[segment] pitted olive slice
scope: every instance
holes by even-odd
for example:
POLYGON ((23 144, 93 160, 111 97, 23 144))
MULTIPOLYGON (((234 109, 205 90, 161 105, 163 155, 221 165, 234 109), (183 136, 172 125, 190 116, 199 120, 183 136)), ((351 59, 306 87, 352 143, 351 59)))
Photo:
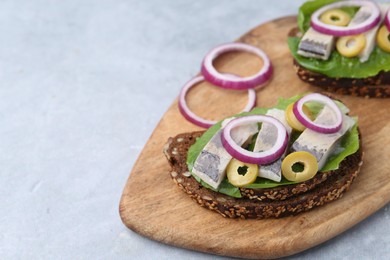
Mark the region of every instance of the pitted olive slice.
POLYGON ((242 187, 249 184, 253 183, 256 179, 258 174, 258 165, 254 164, 245 163, 233 158, 230 162, 227 167, 227 177, 230 183, 235 186, 238 187, 242 187))
POLYGON ((345 12, 340 9, 331 9, 321 14, 320 19, 323 23, 331 25, 340 26, 347 26, 351 20, 351 18, 349 14, 345 12))
POLYGON ((316 158, 311 153, 304 151, 300 151, 291 153, 284 158, 282 162, 282 173, 285 178, 291 181, 300 182, 308 180, 315 176, 318 170, 318 164, 316 158))
POLYGON ((339 53, 343 56, 349 58, 355 57, 359 55, 362 52, 366 45, 366 39, 364 35, 362 34, 358 34, 360 35, 354 35, 341 37, 337 40, 336 47, 339 53))
POLYGON ((390 53, 390 33, 385 25, 383 25, 379 30, 377 34, 377 43, 380 48, 384 51, 390 53))

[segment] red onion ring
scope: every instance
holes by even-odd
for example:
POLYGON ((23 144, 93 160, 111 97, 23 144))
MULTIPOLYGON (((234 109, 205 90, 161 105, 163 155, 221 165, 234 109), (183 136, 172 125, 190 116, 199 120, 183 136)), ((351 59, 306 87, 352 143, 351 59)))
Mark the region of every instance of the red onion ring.
POLYGON ((384 24, 385 24, 389 32, 390 30, 390 8, 389 8, 386 15, 384 20, 384 24))
MULTIPOLYGON (((207 120, 200 117, 190 110, 187 104, 186 100, 186 96, 189 90, 194 86, 204 80, 204 76, 197 76, 186 83, 181 90, 179 97, 179 110, 184 117, 185 118, 192 123, 196 125, 204 128, 208 128, 217 123, 217 121, 207 120)), ((252 89, 248 89, 248 102, 242 112, 247 112, 251 110, 256 104, 256 92, 252 89)), ((230 77, 234 78, 234 75, 230 75, 230 77)))
POLYGON ((294 104, 293 108, 293 112, 299 122, 303 124, 306 127, 314 131, 321 133, 328 134, 337 132, 341 129, 343 120, 342 113, 339 108, 333 100, 326 96, 316 93, 312 93, 314 94, 309 94, 303 97, 296 102, 294 104), (332 125, 324 125, 316 123, 310 120, 310 119, 303 111, 303 106, 306 102, 310 102, 315 101, 330 107, 334 112, 336 116, 336 122, 332 125))
POLYGON ((288 141, 288 133, 286 129, 282 123, 278 120, 270 116, 264 115, 251 115, 234 119, 228 123, 225 127, 221 136, 221 140, 224 147, 229 154, 233 157, 243 162, 248 163, 263 165, 271 163, 281 157, 284 153, 287 147, 288 141), (246 150, 237 144, 233 139, 231 135, 232 130, 236 127, 247 124, 256 123, 260 122, 264 122, 272 124, 276 127, 277 131, 277 139, 275 143, 271 149, 265 151, 259 152, 253 152, 246 150))
POLYGON ((381 18, 381 13, 379 8, 377 4, 370 1, 365 1, 352 0, 348 1, 344 1, 336 2, 332 4, 326 5, 314 12, 311 17, 311 24, 312 28, 321 33, 335 36, 339 37, 342 36, 346 36, 360 34, 369 30, 376 26, 380 22, 381 18), (331 9, 336 8, 346 7, 347 6, 366 6, 371 8, 372 10, 371 16, 363 22, 357 25, 344 27, 326 24, 319 20, 322 13, 331 9))
POLYGON ((229 43, 227 44, 221 45, 211 50, 205 57, 202 64, 201 71, 202 74, 206 80, 214 85, 224 88, 228 89, 241 90, 253 88, 257 86, 262 86, 271 78, 273 71, 272 65, 270 60, 266 54, 260 49, 250 45, 242 43, 229 43), (264 64, 261 70, 252 76, 246 77, 238 77, 234 78, 227 76, 222 73, 218 72, 213 65, 213 60, 223 53, 231 51, 243 51, 247 52, 252 53, 258 56, 262 59, 264 64))

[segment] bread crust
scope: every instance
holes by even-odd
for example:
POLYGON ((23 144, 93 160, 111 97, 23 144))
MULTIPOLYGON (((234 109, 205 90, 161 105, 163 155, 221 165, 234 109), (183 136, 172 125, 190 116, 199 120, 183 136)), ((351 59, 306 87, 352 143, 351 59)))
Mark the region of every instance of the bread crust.
MULTIPOLYGON (((357 96, 371 98, 390 98, 390 71, 386 72, 382 71, 376 75, 371 77, 355 79, 353 78, 332 78, 320 73, 314 72, 307 69, 300 65, 297 60, 293 59, 293 66, 299 78, 303 81, 307 83, 321 88, 328 92, 345 95, 357 96)), ((300 32, 298 28, 293 28, 288 35, 290 37, 300 37, 300 32)))
POLYGON ((375 76, 366 78, 359 79, 343 78, 331 78, 319 73, 314 72, 309 70, 298 64, 298 62, 294 59, 293 65, 296 72, 299 78, 303 81, 311 85, 314 85, 321 88, 326 91, 337 94, 356 96, 371 98, 390 98, 390 72, 381 72, 375 76))
MULTIPOLYGON (((348 190, 351 184, 358 174, 362 163, 362 149, 360 148, 357 153, 349 156, 342 161, 338 170, 334 171, 326 177, 326 179, 315 185, 310 189, 304 191, 290 196, 284 199, 269 199, 260 200, 247 197, 239 198, 235 198, 207 189, 202 186, 193 178, 188 169, 186 164, 187 154, 189 148, 203 132, 193 132, 181 134, 169 139, 164 148, 164 152, 172 168, 170 175, 174 182, 188 195, 201 206, 218 213, 224 217, 233 218, 251 219, 278 218, 298 214, 309 210, 340 198, 344 192, 348 190)), ((269 191, 269 195, 273 189, 263 189, 269 191)), ((242 195, 246 192, 241 190, 242 195)))

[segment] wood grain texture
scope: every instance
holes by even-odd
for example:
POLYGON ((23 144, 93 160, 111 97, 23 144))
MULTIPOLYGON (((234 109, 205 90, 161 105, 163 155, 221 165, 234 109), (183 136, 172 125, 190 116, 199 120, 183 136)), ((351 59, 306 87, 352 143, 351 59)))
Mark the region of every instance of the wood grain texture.
MULTIPOLYGON (((254 220, 226 219, 217 214, 199 206, 177 187, 169 175, 170 167, 162 151, 167 139, 179 133, 201 130, 184 119, 179 112, 176 99, 161 120, 149 139, 135 164, 124 189, 119 208, 122 221, 127 227, 144 236, 171 245, 221 255, 249 258, 275 258, 294 254, 312 247, 332 238, 366 218, 390 201, 390 99, 369 99, 335 95, 351 108, 351 115, 358 115, 365 154, 363 167, 360 174, 346 194, 339 200, 297 216, 278 219, 254 220)), ((274 76, 270 83, 264 88, 257 90, 257 105, 263 107, 268 107, 276 104, 278 96, 286 98, 301 93, 321 90, 300 81, 293 70, 292 59, 287 46, 287 33, 296 23, 296 17, 286 17, 271 21, 255 28, 237 40, 260 47, 270 56, 274 66, 274 76)), ((240 93, 222 90, 203 82, 192 90, 189 97, 191 109, 211 119, 219 118, 238 112, 246 101, 246 92, 240 93)), ((215 62, 220 71, 234 71, 242 75, 251 75, 261 66, 261 62, 251 55, 240 53, 233 53, 223 56, 215 62)))

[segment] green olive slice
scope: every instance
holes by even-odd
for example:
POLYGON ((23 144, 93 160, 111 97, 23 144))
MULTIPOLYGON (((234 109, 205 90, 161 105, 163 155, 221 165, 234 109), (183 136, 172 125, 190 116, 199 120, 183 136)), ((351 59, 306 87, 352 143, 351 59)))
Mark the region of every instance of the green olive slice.
POLYGON ((230 162, 227 167, 227 177, 230 183, 235 186, 238 187, 242 187, 249 184, 253 183, 256 179, 258 174, 258 165, 245 163, 233 158, 230 162))
POLYGON ((349 14, 345 12, 340 9, 331 9, 321 14, 320 19, 323 23, 331 25, 340 26, 347 26, 351 20, 351 18, 349 14))
POLYGON ((338 51, 342 56, 350 58, 358 56, 363 50, 365 48, 366 44, 366 39, 364 35, 362 34, 358 34, 360 35, 354 35, 341 37, 337 40, 336 45, 336 47, 338 51))
POLYGON ((379 30, 377 34, 377 43, 380 48, 384 51, 390 53, 390 33, 385 25, 383 25, 379 30))
POLYGON ((300 182, 308 180, 314 177, 318 170, 318 164, 316 159, 311 153, 304 151, 299 151, 297 152, 293 152, 288 155, 283 159, 281 169, 282 167, 282 173, 285 178, 290 181, 300 182))

